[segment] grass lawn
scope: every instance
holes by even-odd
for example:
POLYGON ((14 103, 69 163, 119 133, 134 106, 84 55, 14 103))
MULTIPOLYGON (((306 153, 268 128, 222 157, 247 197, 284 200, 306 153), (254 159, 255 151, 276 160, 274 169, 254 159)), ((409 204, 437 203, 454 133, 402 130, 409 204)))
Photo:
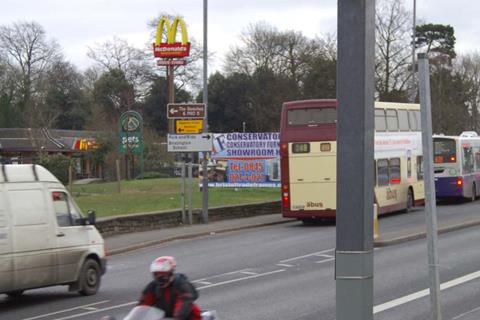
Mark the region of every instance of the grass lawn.
MULTIPOLYGON (((74 185, 71 192, 81 210, 85 213, 90 209, 95 210, 98 217, 165 210, 172 209, 179 209, 181 199, 180 194, 181 182, 181 178, 164 178, 162 179, 155 179, 124 181, 121 182, 121 188, 122 192, 118 193, 116 182, 100 183, 96 183, 85 185, 74 185)), ((254 202, 280 200, 280 188, 209 188, 209 207, 225 205, 253 203, 254 202)), ((192 204, 193 208, 202 208, 202 194, 199 189, 198 184, 199 180, 194 177, 193 181, 192 204)))

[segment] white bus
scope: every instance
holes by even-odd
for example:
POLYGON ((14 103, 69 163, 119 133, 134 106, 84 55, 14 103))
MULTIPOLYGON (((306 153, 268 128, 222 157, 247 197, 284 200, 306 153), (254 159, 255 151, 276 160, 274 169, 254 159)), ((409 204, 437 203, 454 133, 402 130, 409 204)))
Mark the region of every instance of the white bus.
POLYGON ((433 135, 434 157, 434 167, 435 179, 436 197, 440 199, 445 198, 466 198, 475 201, 479 193, 480 187, 480 138, 477 134, 477 132, 464 132, 459 136, 433 135))
MULTIPOLYGON (((308 222, 315 218, 336 217, 336 119, 337 100, 304 100, 284 103, 281 117, 280 136, 282 203, 282 213, 284 217, 295 218, 308 222)), ((415 104, 375 102, 375 202, 378 206, 378 214, 402 210, 408 211, 415 205, 424 203, 424 189, 422 167, 422 151, 420 117, 420 106, 415 104)))

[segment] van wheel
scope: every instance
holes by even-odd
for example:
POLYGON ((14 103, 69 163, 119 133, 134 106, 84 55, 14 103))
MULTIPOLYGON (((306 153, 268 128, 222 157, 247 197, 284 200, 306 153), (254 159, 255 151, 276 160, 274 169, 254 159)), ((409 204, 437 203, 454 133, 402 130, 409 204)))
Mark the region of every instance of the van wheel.
POLYGON ((86 296, 90 295, 94 295, 98 290, 100 286, 101 278, 101 274, 99 265, 96 261, 92 259, 87 259, 83 265, 80 273, 78 282, 79 286, 79 293, 86 296))
POLYGON ((406 212, 411 212, 413 207, 414 207, 414 199, 413 192, 410 188, 408 191, 407 198, 407 205, 405 211, 406 212))
POLYGON ((24 290, 17 290, 15 291, 11 291, 6 293, 6 295, 12 298, 16 298, 22 296, 24 292, 24 290))
POLYGON ((472 193, 471 200, 472 202, 476 201, 476 187, 475 182, 472 186, 472 193))

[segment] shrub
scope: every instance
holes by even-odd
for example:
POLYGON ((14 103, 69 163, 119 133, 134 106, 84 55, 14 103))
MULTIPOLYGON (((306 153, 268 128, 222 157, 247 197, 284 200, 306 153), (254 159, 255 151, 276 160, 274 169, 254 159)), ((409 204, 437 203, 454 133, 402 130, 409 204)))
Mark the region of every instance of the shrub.
POLYGON ((59 179, 64 185, 68 184, 69 174, 69 167, 71 163, 71 158, 68 157, 62 154, 55 154, 51 155, 47 154, 41 154, 39 158, 39 162, 38 163, 47 169, 59 179))

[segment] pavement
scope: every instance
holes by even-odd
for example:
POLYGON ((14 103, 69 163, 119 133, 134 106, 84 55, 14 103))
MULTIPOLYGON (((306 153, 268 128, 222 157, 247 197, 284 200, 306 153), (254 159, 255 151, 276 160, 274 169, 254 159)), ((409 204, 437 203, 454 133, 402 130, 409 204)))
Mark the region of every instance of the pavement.
MULTIPOLYGON (((141 232, 123 234, 106 237, 105 239, 107 251, 107 255, 114 255, 123 253, 176 240, 189 239, 218 233, 222 233, 252 228, 288 223, 302 223, 292 219, 283 218, 279 213, 251 217, 225 220, 212 222, 205 224, 198 224, 153 230, 141 232)), ((382 232, 382 219, 380 219, 379 235, 375 240, 375 247, 381 247, 388 246, 426 237, 425 224, 418 224, 413 227, 405 225, 388 231, 382 232)), ((438 223, 438 233, 441 234, 447 232, 480 225, 480 218, 460 215, 446 218, 440 217, 438 223)))

